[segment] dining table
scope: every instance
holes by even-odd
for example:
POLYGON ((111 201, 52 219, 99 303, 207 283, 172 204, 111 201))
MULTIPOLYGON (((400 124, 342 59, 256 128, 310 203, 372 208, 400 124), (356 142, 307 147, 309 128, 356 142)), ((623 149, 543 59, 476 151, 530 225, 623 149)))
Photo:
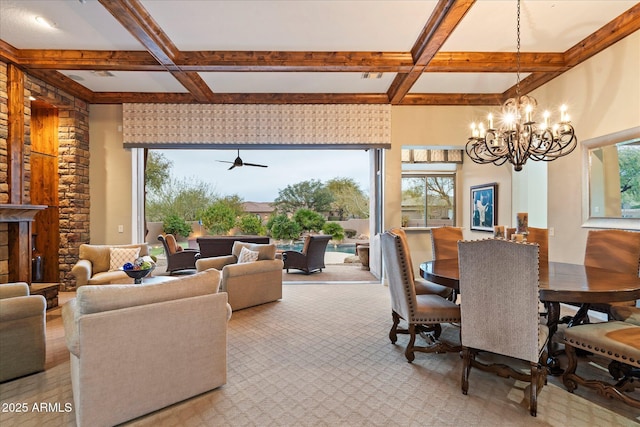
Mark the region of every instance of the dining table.
MULTIPOLYGON (((569 320, 568 327, 588 321, 587 315, 591 304, 600 303, 609 303, 629 301, 640 299, 640 279, 637 275, 621 273, 616 271, 577 264, 554 262, 548 262, 539 264, 539 300, 544 303, 547 310, 547 325, 549 329, 549 337, 547 347, 549 357, 547 363, 547 367, 552 375, 559 375, 563 372, 557 360, 553 354, 552 339, 557 330, 560 319, 560 303, 574 303, 580 306, 575 315, 569 320)), ((428 281, 452 288, 459 292, 459 268, 457 259, 443 259, 425 262, 419 265, 421 276, 428 281)))

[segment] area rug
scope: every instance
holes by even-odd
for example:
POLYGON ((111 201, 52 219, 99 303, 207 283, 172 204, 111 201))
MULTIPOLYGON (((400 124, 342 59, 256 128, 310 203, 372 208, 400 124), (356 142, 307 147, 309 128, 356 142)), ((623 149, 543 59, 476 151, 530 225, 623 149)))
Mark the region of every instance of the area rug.
MULTIPOLYGON (((234 312, 229 324, 228 361, 228 383, 222 387, 129 422, 130 426, 470 426, 637 426, 636 412, 613 401, 595 399, 593 393, 571 394, 558 385, 557 379, 552 378, 539 394, 537 418, 531 417, 527 411, 525 384, 473 370, 468 396, 460 392, 461 359, 458 354, 417 354, 414 363, 408 364, 403 353, 407 338, 401 335, 396 346, 387 339, 391 319, 388 288, 379 284, 320 285, 313 284, 284 285, 281 301, 234 312)), ((0 411, 0 426, 75 426, 73 409, 64 412, 65 405, 73 402, 70 383, 68 358, 60 356, 60 329, 59 316, 50 320, 47 332, 55 339, 47 349, 57 355, 48 364, 45 372, 0 385, 1 402, 24 402, 30 410, 25 413, 0 411), (59 403, 60 411, 34 412, 32 404, 59 403)), ((459 331, 455 326, 445 324, 443 336, 451 340, 457 339, 459 331)))

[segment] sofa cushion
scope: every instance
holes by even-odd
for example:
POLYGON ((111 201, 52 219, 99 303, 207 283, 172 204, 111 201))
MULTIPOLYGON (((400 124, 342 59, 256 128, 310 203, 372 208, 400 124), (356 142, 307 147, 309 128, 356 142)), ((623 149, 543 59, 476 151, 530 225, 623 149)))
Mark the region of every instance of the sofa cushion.
POLYGON ((84 286, 77 289, 77 314, 81 315, 142 305, 209 294, 218 292, 221 274, 218 270, 210 269, 191 275, 182 277, 169 282, 149 285, 108 285, 84 286))
POLYGON ((258 260, 271 260, 275 259, 276 249, 276 244, 257 244, 235 241, 233 247, 232 254, 239 258, 242 248, 246 248, 249 250, 258 252, 258 260))
POLYGON ((110 248, 140 248, 139 256, 144 256, 149 254, 147 244, 115 245, 103 245, 81 244, 79 251, 79 259, 89 260, 92 265, 92 274, 108 271, 110 267, 110 248))
POLYGON ((110 248, 110 271, 118 270, 122 268, 125 263, 132 263, 138 258, 140 250, 139 248, 110 248))
POLYGON ((245 247, 243 247, 238 258, 238 264, 253 262, 257 261, 258 260, 259 252, 250 250, 245 247))

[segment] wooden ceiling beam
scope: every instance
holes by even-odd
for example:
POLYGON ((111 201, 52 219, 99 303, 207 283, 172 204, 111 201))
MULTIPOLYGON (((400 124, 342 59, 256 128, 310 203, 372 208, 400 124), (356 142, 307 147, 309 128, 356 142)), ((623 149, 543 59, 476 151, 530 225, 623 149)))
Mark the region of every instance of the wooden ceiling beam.
MULTIPOLYGON (((517 54, 513 52, 506 53, 502 52, 438 52, 425 68, 425 72, 516 72, 517 62, 517 54)), ((555 71, 566 68, 564 53, 555 53, 529 52, 527 53, 521 53, 521 72, 555 71)))
MULTIPOLYGON (((385 94, 346 94, 340 93, 336 94, 314 93, 216 93, 211 103, 218 104, 388 104, 388 100, 385 94)), ((192 103, 196 102, 191 94, 169 93, 96 93, 92 103, 99 104, 128 103, 192 103)))
POLYGON ((500 105, 502 101, 502 94, 498 93, 490 94, 476 94, 454 93, 436 93, 434 94, 407 94, 399 105, 428 105, 469 106, 492 105, 500 105))
POLYGON ((213 95, 212 91, 197 73, 184 73, 175 62, 179 55, 178 49, 141 4, 139 0, 99 0, 103 7, 113 15, 115 19, 137 39, 159 63, 165 67, 170 73, 188 89, 199 102, 210 102, 213 95))
MULTIPOLYGON (((30 69, 26 71, 29 75, 39 79, 57 88, 63 88, 66 93, 81 99, 88 103, 92 103, 94 99, 94 92, 82 85, 62 74, 57 71, 30 69)), ((47 96, 47 94, 35 94, 38 95, 47 96)))
POLYGON ((412 49, 412 55, 414 59, 414 69, 407 73, 398 74, 391 85, 387 93, 391 104, 399 104, 406 95, 447 39, 475 2, 475 0, 440 0, 437 5, 412 49))

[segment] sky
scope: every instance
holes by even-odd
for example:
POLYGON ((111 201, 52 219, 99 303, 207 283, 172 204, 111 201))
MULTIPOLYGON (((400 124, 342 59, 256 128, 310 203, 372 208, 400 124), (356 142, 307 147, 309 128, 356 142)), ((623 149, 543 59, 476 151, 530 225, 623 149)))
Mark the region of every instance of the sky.
POLYGON ((361 150, 240 150, 240 156, 245 163, 267 164, 267 168, 245 166, 228 170, 231 164, 219 162, 218 160, 233 162, 237 155, 237 150, 157 150, 173 163, 171 169, 172 178, 200 180, 211 184, 220 196, 238 194, 244 201, 259 202, 272 202, 286 186, 313 179, 325 182, 333 178, 352 178, 366 194, 369 194, 369 152, 361 150))

